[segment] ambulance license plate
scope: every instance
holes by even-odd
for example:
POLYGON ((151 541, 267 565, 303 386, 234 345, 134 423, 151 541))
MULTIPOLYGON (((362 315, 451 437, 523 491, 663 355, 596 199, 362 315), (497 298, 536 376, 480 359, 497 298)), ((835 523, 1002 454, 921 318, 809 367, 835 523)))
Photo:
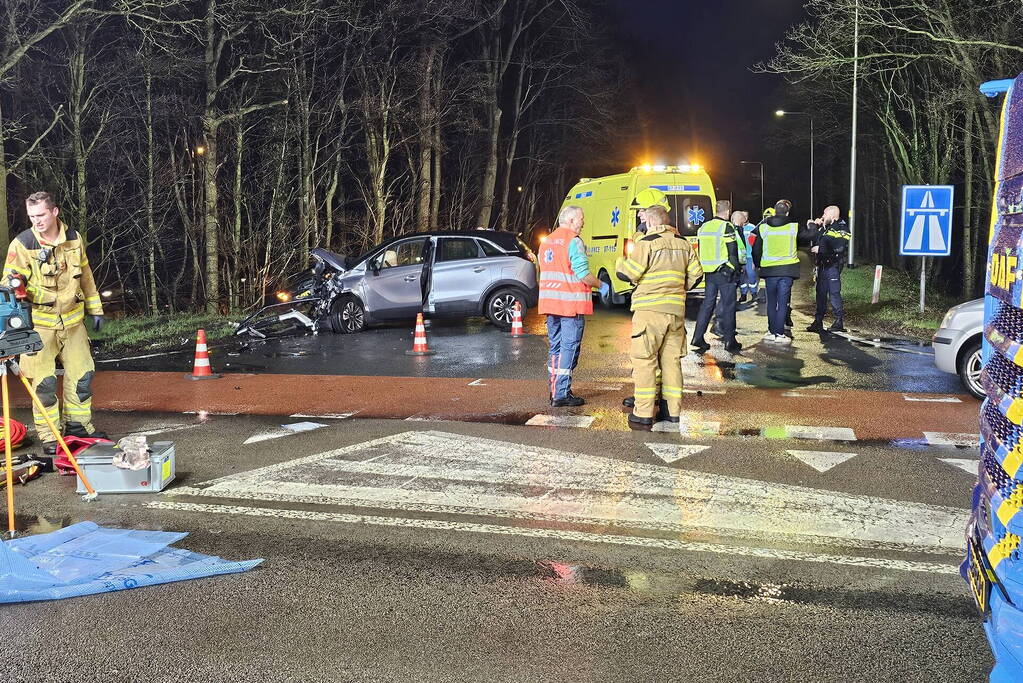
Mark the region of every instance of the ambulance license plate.
POLYGON ((969 559, 968 578, 978 610, 982 616, 986 616, 990 608, 989 601, 992 588, 992 582, 980 545, 975 539, 971 539, 968 545, 969 559))

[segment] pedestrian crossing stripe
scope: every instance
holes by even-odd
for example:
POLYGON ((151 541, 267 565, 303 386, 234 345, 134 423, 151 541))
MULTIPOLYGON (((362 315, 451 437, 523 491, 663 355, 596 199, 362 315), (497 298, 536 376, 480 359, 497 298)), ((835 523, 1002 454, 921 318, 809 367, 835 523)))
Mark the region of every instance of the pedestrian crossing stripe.
POLYGON ((569 428, 590 428, 595 420, 595 416, 558 415, 538 414, 529 419, 525 424, 528 426, 539 426, 569 428))

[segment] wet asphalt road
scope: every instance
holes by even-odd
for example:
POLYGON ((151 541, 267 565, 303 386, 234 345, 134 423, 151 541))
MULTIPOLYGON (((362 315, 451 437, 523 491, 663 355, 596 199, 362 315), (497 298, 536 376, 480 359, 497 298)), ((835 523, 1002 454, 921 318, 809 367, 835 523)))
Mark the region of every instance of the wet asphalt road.
MULTIPOLYGON (((306 334, 268 340, 241 340, 218 344, 211 353, 213 368, 223 372, 527 379, 543 378, 548 357, 543 318, 532 311, 525 321, 528 338, 513 339, 482 319, 432 321, 427 335, 433 357, 412 357, 405 354, 412 346, 412 328, 408 325, 389 325, 354 335, 306 334)), ((763 304, 738 313, 738 340, 746 347, 740 355, 729 355, 717 341, 704 357, 691 352, 683 362, 687 382, 703 386, 778 388, 832 388, 925 393, 962 393, 958 378, 935 369, 930 346, 887 338, 882 349, 872 344, 874 336, 854 329, 851 335, 867 342, 859 342, 835 335, 819 335, 802 331, 812 319, 797 311, 793 313, 796 339, 793 348, 776 347, 759 342, 767 327, 763 304)), ((630 314, 626 309, 598 310, 588 319, 575 380, 615 383, 632 376, 628 353, 630 314)), ((114 357, 101 360, 100 370, 190 371, 191 352, 116 362, 114 357)), ((694 323, 690 320, 687 325, 690 336, 694 323)))
POLYGON ((0 607, 0 632, 17 635, 16 656, 0 659, 5 681, 554 681, 970 681, 981 680, 992 663, 968 593, 955 568, 961 552, 958 531, 974 478, 950 461, 976 459, 975 451, 951 447, 904 450, 886 446, 725 437, 692 439, 671 435, 458 423, 312 419, 325 427, 282 436, 279 417, 100 414, 98 422, 116 436, 135 430, 166 431, 149 437, 177 442, 179 481, 164 495, 104 496, 88 505, 70 493, 72 481, 49 475, 17 490, 20 528, 30 533, 86 519, 109 525, 190 531, 181 546, 231 559, 264 558, 264 563, 249 573, 56 602, 0 607), (843 452, 850 458, 822 472, 792 456, 791 448, 843 452), (670 463, 664 457, 682 445, 693 451, 670 463))

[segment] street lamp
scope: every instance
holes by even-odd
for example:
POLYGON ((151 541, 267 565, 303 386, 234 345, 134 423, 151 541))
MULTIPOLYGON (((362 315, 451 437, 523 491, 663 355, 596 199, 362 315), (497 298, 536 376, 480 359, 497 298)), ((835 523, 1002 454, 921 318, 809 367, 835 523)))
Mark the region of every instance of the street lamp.
POLYGON ((810 201, 809 214, 812 219, 814 215, 814 123, 812 115, 807 112, 789 111, 779 109, 774 113, 778 118, 788 115, 803 115, 807 116, 810 122, 810 201))
POLYGON ((764 166, 762 161, 740 161, 740 164, 745 165, 758 165, 760 170, 761 200, 761 215, 762 217, 765 207, 764 172, 764 166))

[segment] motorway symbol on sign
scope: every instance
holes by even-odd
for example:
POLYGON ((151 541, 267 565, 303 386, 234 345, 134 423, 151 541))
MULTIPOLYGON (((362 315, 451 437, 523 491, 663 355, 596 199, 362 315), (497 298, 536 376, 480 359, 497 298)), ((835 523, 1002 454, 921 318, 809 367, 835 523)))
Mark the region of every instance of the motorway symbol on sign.
POLYGON ((953 186, 919 186, 905 185, 903 189, 900 253, 904 255, 929 256, 946 256, 950 254, 951 240, 952 212, 954 192, 953 186))

